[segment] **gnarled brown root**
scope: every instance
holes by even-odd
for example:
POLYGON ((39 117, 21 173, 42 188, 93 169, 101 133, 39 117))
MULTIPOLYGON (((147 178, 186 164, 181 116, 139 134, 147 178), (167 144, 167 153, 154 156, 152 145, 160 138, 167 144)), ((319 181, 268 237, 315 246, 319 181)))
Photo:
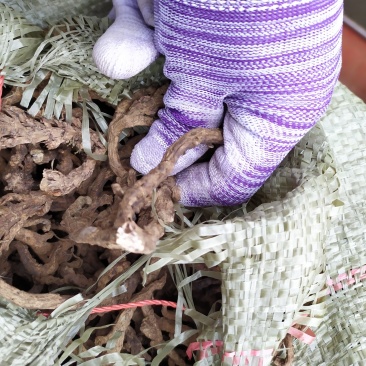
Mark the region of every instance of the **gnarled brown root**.
POLYGON ((19 231, 30 217, 45 215, 49 210, 52 202, 51 198, 41 192, 37 191, 38 192, 31 192, 28 194, 18 194, 10 193, 0 198, 0 254, 8 249, 8 247, 19 231))
POLYGON ((43 172, 43 178, 40 184, 40 189, 50 195, 55 196, 63 196, 68 194, 76 190, 80 185, 80 184, 91 176, 97 162, 92 159, 87 159, 81 166, 73 170, 67 175, 65 175, 60 172, 56 170, 52 170, 46 169, 43 172))
MULTIPOLYGON (((201 144, 205 144, 209 145, 222 143, 222 132, 218 129, 209 129, 197 128, 184 135, 169 148, 163 158, 161 163, 154 169, 145 176, 138 180, 135 185, 127 190, 119 206, 115 221, 114 226, 117 231, 117 238, 116 242, 120 245, 122 249, 132 251, 138 253, 151 253, 155 248, 157 240, 165 233, 159 228, 160 224, 152 219, 151 223, 142 228, 135 224, 135 216, 143 209, 151 206, 153 193, 168 177, 171 173, 179 157, 184 154, 187 150, 195 147, 201 144)), ((177 200, 180 194, 172 184, 165 187, 165 196, 171 195, 168 201, 177 200)))
POLYGON ((28 148, 24 145, 20 145, 12 149, 12 154, 10 158, 7 166, 1 174, 3 179, 6 183, 6 190, 11 191, 15 193, 24 193, 29 191, 36 187, 36 184, 32 176, 35 166, 33 162, 31 157, 28 152, 28 148))
MULTIPOLYGON (((187 150, 201 144, 218 144, 222 142, 221 133, 217 130, 196 129, 190 132, 177 141, 167 152, 161 164, 145 177, 138 181, 136 173, 130 166, 127 160, 135 143, 141 136, 133 137, 119 150, 119 138, 122 131, 135 126, 149 126, 153 122, 158 110, 163 104, 163 97, 168 85, 157 88, 150 88, 136 92, 130 100, 122 100, 108 129, 108 145, 109 167, 84 156, 76 157, 65 143, 71 143, 75 148, 81 149, 81 127, 77 107, 74 111, 73 121, 70 125, 59 121, 42 119, 38 121, 29 117, 20 109, 9 106, 4 118, 18 118, 18 126, 10 139, 6 135, 0 136, 10 147, 22 144, 31 144, 32 164, 50 164, 51 158, 56 158, 56 170, 52 170, 45 166, 42 171, 43 177, 38 187, 51 197, 52 212, 65 210, 61 222, 53 225, 53 229, 62 230, 74 241, 81 244, 85 243, 113 250, 118 248, 139 253, 151 253, 155 248, 156 242, 164 234, 163 225, 174 220, 174 202, 178 201, 179 194, 173 178, 168 178, 178 158, 187 150), (104 186, 109 180, 113 191, 104 192, 104 186), (84 199, 84 206, 77 208, 77 213, 70 213, 84 199), (44 150, 43 143, 49 150, 44 150), (57 153, 52 150, 57 147, 57 153)), ((99 142, 95 132, 91 131, 91 138, 94 150, 101 154, 105 149, 99 142)))
MULTIPOLYGON (((72 239, 78 243, 87 243, 115 250, 116 245, 121 249, 131 252, 148 254, 154 251, 158 240, 165 234, 161 222, 166 223, 172 222, 174 218, 174 202, 179 201, 179 193, 173 177, 169 177, 178 158, 188 150, 202 144, 222 144, 222 132, 217 129, 196 129, 187 133, 169 148, 160 164, 148 174, 137 181, 125 191, 117 182, 113 186, 116 208, 109 213, 115 217, 113 227, 106 227, 88 226, 70 233, 72 239), (156 193, 155 202, 153 202, 154 191, 156 193)), ((122 178, 126 183, 126 175, 122 178)))
POLYGON ((152 123, 158 111, 163 105, 163 96, 165 93, 168 85, 164 85, 157 89, 152 87, 140 90, 133 95, 132 99, 123 100, 117 107, 114 117, 109 126, 108 133, 108 155, 110 167, 117 177, 124 177, 124 172, 126 171, 123 167, 119 159, 118 148, 120 134, 127 128, 130 128, 136 126, 150 126, 152 123))
POLYGON ((54 309, 68 299, 71 296, 64 296, 56 294, 33 294, 22 291, 8 284, 0 278, 0 296, 4 298, 14 304, 27 309, 54 309))
POLYGON ((19 145, 28 144, 45 143, 48 149, 52 150, 64 143, 77 140, 81 140, 81 131, 76 129, 68 123, 55 120, 42 119, 40 122, 30 116, 24 111, 17 107, 11 106, 4 109, 0 116, 0 122, 1 126, 0 135, 0 146, 3 148, 12 148, 19 145))

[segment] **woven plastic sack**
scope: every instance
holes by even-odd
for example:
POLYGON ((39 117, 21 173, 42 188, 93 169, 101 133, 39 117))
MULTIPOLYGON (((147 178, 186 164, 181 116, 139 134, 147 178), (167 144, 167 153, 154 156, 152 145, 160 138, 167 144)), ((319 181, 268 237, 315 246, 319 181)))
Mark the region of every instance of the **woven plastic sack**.
POLYGON ((305 347, 299 343, 296 344, 295 366, 316 365, 322 366, 331 365, 347 366, 366 364, 366 281, 366 205, 366 105, 343 86, 339 86, 334 94, 333 101, 321 125, 324 131, 330 154, 333 160, 331 164, 336 173, 335 177, 339 185, 339 199, 343 204, 339 213, 330 219, 330 224, 323 247, 326 265, 324 271, 327 286, 325 287, 329 293, 324 302, 326 311, 320 325, 316 330, 316 339, 314 347, 305 347))
MULTIPOLYGON (((338 84, 331 105, 322 121, 300 142, 244 210, 236 208, 228 213, 230 219, 194 225, 189 229, 167 233, 153 256, 161 259, 145 266, 146 274, 161 266, 185 263, 204 263, 209 266, 219 265, 222 273, 222 311, 198 317, 197 339, 203 342, 195 348, 206 352, 194 352, 198 365, 266 365, 270 363, 272 353, 295 324, 308 326, 316 333, 316 339, 310 346, 300 341, 295 342, 295 365, 363 365, 366 359, 364 350, 366 326, 362 320, 365 314, 364 285, 366 257, 365 249, 366 205, 366 105, 343 86, 338 84)), ((141 75, 126 84, 119 84, 98 74, 89 56, 94 40, 108 27, 108 22, 94 18, 75 17, 65 21, 60 19, 86 9, 97 9, 99 2, 82 2, 16 1, 0 1, 1 18, 0 27, 13 29, 18 42, 18 30, 25 25, 31 39, 27 46, 1 63, 6 84, 19 84, 32 81, 22 102, 35 113, 46 102, 46 111, 57 116, 63 106, 71 107, 74 91, 83 92, 87 87, 96 90, 98 94, 115 103, 126 92, 161 77, 161 68, 147 70, 147 77, 141 75), (64 38, 52 33, 45 34, 34 25, 57 24, 80 28, 75 38, 72 31, 64 38), (52 73, 42 98, 32 105, 27 104, 35 87, 45 78, 48 72, 52 73), (85 45, 84 51, 75 50, 75 42, 85 45), (87 64, 84 70, 73 69, 82 63, 87 64), (69 53, 63 54, 65 38, 69 53), (46 100, 46 96, 55 91, 59 91, 46 100), (32 61, 26 58, 33 53, 32 61), (76 66, 68 68, 69 62, 76 66), (83 59, 76 58, 79 53, 83 59)), ((126 272, 77 311, 68 312, 80 298, 76 297, 56 310, 52 319, 37 318, 34 313, 2 302, 0 308, 0 324, 2 328, 0 352, 0 365, 46 365, 61 364, 69 352, 66 346, 81 328, 91 309, 110 295, 126 278, 126 272)), ((95 365, 116 362, 127 365, 142 364, 137 356, 116 354, 94 360, 95 365)), ((152 363, 157 365, 172 345, 168 345, 152 363)), ((178 334, 173 343, 178 344, 193 334, 178 334)), ((7 46, 14 40, 0 37, 0 45, 7 46)), ((149 258, 143 257, 135 266, 144 266, 149 258)), ((190 282, 182 277, 181 286, 190 282)), ((65 31, 61 26, 52 30, 65 31)))

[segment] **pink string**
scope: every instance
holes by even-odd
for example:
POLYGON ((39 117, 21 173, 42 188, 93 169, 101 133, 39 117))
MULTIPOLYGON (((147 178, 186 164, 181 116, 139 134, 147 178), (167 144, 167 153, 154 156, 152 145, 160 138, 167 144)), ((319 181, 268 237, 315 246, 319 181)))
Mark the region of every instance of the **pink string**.
MULTIPOLYGON (((91 314, 108 312, 112 311, 121 310, 139 307, 155 305, 169 306, 170 307, 177 308, 177 303, 169 301, 163 300, 142 300, 142 301, 126 303, 127 304, 121 304, 115 305, 96 308, 94 308, 91 312, 91 314)), ((185 310, 184 306, 182 310, 185 310)))
MULTIPOLYGON (((143 300, 136 302, 132 302, 124 304, 120 304, 102 307, 98 307, 93 309, 90 314, 102 313, 119 310, 123 310, 133 308, 155 305, 169 306, 170 307, 177 308, 177 303, 169 301, 163 300, 143 300)), ((50 315, 50 312, 38 312, 38 314, 47 317, 50 315)), ((185 307, 183 307, 183 310, 185 310, 185 307)))

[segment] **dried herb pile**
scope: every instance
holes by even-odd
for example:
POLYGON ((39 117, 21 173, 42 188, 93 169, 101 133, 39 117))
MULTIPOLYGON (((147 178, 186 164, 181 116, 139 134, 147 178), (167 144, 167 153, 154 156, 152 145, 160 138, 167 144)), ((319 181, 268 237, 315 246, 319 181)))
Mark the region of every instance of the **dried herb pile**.
MULTIPOLYGON (((217 130, 208 135, 202 131, 195 131, 170 149, 163 163, 143 179, 128 164, 133 145, 143 136, 134 132, 133 127, 150 125, 162 103, 162 98, 166 89, 166 85, 139 90, 131 99, 124 99, 117 108, 108 130, 108 161, 98 161, 87 155, 82 149, 82 110, 77 105, 72 111, 72 122, 30 116, 19 104, 23 90, 15 86, 3 97, 3 107, 0 118, 0 296, 26 309, 53 309, 80 291, 87 298, 91 298, 119 275, 126 272, 140 256, 125 252, 148 253, 154 250, 157 240, 164 235, 163 225, 180 219, 174 215, 174 206, 179 194, 172 178, 167 178, 176 160, 186 149, 201 142, 220 143, 222 134, 217 130), (121 133, 128 137, 125 143, 119 144, 121 133), (110 270, 106 271, 107 266, 118 260, 110 270)), ((149 362, 156 353, 156 346, 172 338, 175 330, 175 312, 164 308, 149 306, 117 312, 91 315, 86 322, 86 327, 113 325, 96 331, 82 347, 104 346, 118 335, 108 352, 125 352, 134 355, 144 352, 142 357, 149 362)), ((177 290, 166 267, 147 276, 144 286, 142 273, 136 270, 124 283, 125 290, 104 302, 101 306, 158 298, 176 301, 177 290)), ((195 284, 193 291, 206 291, 196 305, 204 311, 220 298, 220 280, 205 278, 195 284)), ((186 365, 186 360, 183 349, 170 351, 168 365, 186 365)), ((107 153, 96 131, 90 130, 93 153, 102 155, 107 153)), ((183 330, 195 329, 195 323, 188 317, 183 318, 183 330)), ((194 273, 198 268, 188 265, 188 271, 194 273)))

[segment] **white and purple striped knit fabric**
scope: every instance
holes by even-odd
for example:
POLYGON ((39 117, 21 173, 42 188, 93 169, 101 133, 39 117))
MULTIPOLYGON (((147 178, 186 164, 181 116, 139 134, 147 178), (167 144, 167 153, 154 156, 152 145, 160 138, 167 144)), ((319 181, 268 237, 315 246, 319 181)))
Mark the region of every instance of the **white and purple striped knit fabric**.
POLYGON ((159 112, 159 119, 155 121, 148 134, 134 149, 131 162, 136 169, 145 174, 159 163, 166 149, 183 134, 195 127, 219 127, 223 122, 224 136, 224 145, 218 148, 209 162, 191 165, 208 149, 204 146, 193 149, 180 159, 175 170, 178 185, 181 190, 181 202, 186 206, 233 205, 247 201, 262 185, 290 150, 321 117, 329 104, 341 65, 342 0, 155 0, 155 46, 166 58, 164 73, 172 81, 165 98, 165 108, 159 112))

